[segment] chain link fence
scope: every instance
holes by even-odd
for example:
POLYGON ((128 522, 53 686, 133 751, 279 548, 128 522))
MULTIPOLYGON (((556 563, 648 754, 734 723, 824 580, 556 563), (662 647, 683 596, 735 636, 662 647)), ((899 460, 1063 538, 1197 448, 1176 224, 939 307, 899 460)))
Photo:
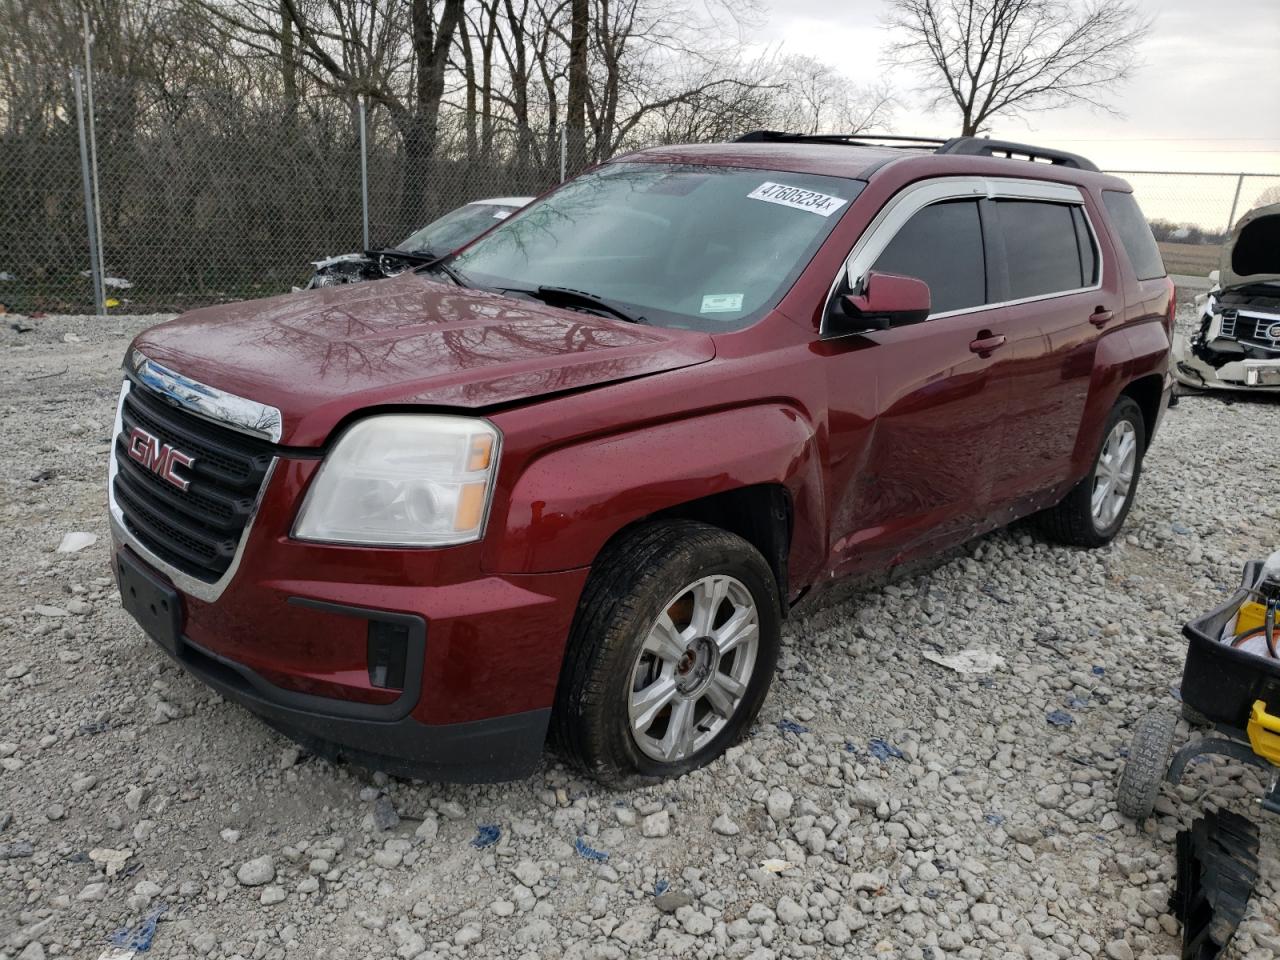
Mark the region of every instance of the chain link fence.
MULTIPOLYGON (((403 137, 379 111, 366 118, 358 104, 329 100, 291 106, 263 100, 250 90, 166 89, 98 74, 93 77, 94 112, 86 110, 83 152, 72 78, 33 116, 0 92, 0 303, 17 312, 92 312, 95 305, 84 172, 96 194, 106 308, 116 312, 176 311, 211 303, 284 293, 308 280, 313 260, 363 248, 366 222, 370 247, 393 246, 414 230, 463 203, 492 196, 537 195, 561 180, 561 156, 557 131, 495 133, 478 149, 466 149, 464 133, 444 122, 431 157, 406 154, 403 137), (96 166, 89 163, 96 142, 96 166)), ((1203 276, 1217 264, 1219 246, 1233 220, 1263 200, 1280 200, 1280 175, 1119 172, 1133 184, 1158 236, 1171 273, 1203 276)))
POLYGON ((358 104, 329 100, 292 107, 223 89, 170 90, 96 74, 93 87, 94 111, 85 117, 85 147, 81 149, 74 77, 52 94, 53 106, 29 117, 0 90, 0 302, 15 312, 92 312, 96 306, 83 171, 95 192, 106 307, 115 312, 177 311, 200 305, 283 293, 309 280, 312 261, 364 248, 366 221, 370 247, 392 246, 423 225, 468 201, 499 195, 537 195, 560 180, 558 151, 520 149, 495 136, 484 159, 470 160, 449 145, 451 130, 441 131, 446 147, 425 158, 406 155, 401 136, 376 114, 366 119, 358 104))

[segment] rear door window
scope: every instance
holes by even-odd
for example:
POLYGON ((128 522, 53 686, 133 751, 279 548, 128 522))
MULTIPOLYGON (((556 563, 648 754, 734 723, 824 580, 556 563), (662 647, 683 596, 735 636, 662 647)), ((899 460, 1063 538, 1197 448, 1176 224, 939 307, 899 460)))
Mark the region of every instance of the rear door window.
POLYGON ((1103 190, 1103 201, 1115 231, 1118 235, 1138 279, 1147 280, 1165 276, 1161 255, 1149 225, 1132 194, 1116 191, 1103 190))
POLYGON ((982 229, 976 200, 941 201, 917 211, 903 226, 880 255, 872 269, 878 272, 902 275, 922 280, 930 287, 932 315, 986 304, 986 276, 982 229))
MULTIPOLYGON (((1009 299, 1017 300, 1077 290, 1091 284, 1083 281, 1085 270, 1080 243, 1080 235, 1072 206, 1064 203, 1024 200, 996 200, 995 205, 1003 237, 1008 274, 1009 299)), ((1090 276, 1094 269, 1091 262, 1087 267, 1090 276)), ((1089 260, 1093 256, 1090 241, 1089 260)))

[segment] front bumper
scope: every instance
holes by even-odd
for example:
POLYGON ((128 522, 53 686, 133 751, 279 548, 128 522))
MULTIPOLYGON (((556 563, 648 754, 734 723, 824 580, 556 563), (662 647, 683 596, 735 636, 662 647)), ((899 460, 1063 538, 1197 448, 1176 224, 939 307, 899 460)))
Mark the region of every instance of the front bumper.
POLYGON ((469 782, 514 779, 531 773, 539 760, 558 680, 563 652, 587 569, 542 574, 484 575, 480 565, 481 544, 426 550, 352 547, 302 542, 288 537, 293 511, 320 461, 280 458, 264 486, 257 514, 245 533, 235 568, 216 594, 203 598, 184 588, 184 578, 142 548, 113 512, 111 520, 117 551, 128 550, 136 565, 176 594, 181 610, 177 641, 166 652, 195 677, 318 754, 343 757, 393 773, 427 779, 469 782), (390 620, 420 623, 420 643, 409 642, 403 686, 389 689, 373 683, 369 623, 390 620))
MULTIPOLYGON (((347 760, 400 776, 456 782, 487 782, 517 779, 532 773, 540 758, 551 711, 549 707, 474 721, 444 724, 425 724, 412 715, 422 678, 419 672, 409 709, 401 713, 396 702, 386 705, 360 704, 299 693, 278 686, 245 665, 219 655, 181 635, 173 648, 157 644, 190 674, 225 697, 247 708, 269 725, 316 754, 334 760, 347 760)), ((375 617, 380 611, 362 611, 375 617)))
POLYGON ((1200 359, 1187 346, 1186 338, 1178 338, 1173 351, 1172 366, 1175 377, 1180 384, 1199 389, 1229 390, 1268 393, 1280 393, 1280 358, 1273 360, 1241 359, 1227 362, 1216 368, 1200 359))

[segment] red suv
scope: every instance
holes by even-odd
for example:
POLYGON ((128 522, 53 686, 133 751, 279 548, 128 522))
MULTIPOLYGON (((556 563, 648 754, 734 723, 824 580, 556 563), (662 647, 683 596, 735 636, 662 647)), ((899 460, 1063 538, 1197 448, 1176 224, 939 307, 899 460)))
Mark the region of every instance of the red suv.
POLYGON ((784 616, 837 578, 883 572, 1033 513, 1053 540, 1090 547, 1110 542, 1125 521, 1148 445, 1167 403, 1174 291, 1128 185, 1072 155, 971 137, 944 142, 756 133, 731 144, 655 148, 626 156, 569 182, 441 262, 385 281, 201 309, 139 335, 127 354, 109 482, 117 577, 126 609, 189 672, 311 749, 405 774, 463 781, 519 777, 535 767, 548 734, 564 755, 602 780, 679 774, 712 760, 746 731, 767 696, 784 616))

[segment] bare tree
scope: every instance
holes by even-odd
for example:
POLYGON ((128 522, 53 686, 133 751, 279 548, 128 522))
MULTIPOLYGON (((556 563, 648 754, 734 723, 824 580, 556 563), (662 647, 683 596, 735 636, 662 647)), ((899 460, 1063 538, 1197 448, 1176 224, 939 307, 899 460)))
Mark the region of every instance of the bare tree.
POLYGON ((861 133, 889 126, 896 102, 885 84, 862 88, 827 64, 808 56, 794 55, 783 57, 777 68, 777 92, 770 105, 772 115, 764 126, 796 133, 861 133))
POLYGON ((571 0, 570 12, 571 24, 570 29, 566 140, 567 164, 570 169, 577 171, 585 167, 587 159, 586 132, 586 102, 589 79, 588 68, 588 40, 590 0, 571 0))
POLYGON ((1078 103, 1114 112, 1105 99, 1116 85, 1130 78, 1137 64, 1136 46, 1148 35, 1151 24, 1131 3, 1101 0, 890 0, 886 24, 903 37, 890 46, 889 56, 896 61, 915 68, 926 83, 931 109, 953 104, 961 111, 961 135, 974 135, 987 129, 992 116, 1016 115, 1078 103))

